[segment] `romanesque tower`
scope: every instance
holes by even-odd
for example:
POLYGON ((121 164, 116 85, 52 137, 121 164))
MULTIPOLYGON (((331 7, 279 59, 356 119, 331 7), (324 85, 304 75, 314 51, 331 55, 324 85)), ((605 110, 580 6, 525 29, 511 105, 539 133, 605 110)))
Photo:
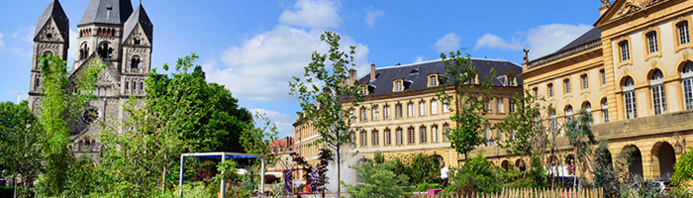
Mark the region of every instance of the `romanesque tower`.
MULTIPOLYGON (((77 25, 77 47, 74 65, 70 69, 70 80, 73 81, 85 68, 90 66, 89 60, 95 59, 99 63, 107 66, 99 75, 94 93, 98 98, 89 103, 83 115, 76 122, 71 130, 73 144, 73 153, 93 154, 101 153, 98 144, 98 133, 101 129, 100 123, 112 123, 126 118, 121 105, 131 96, 140 97, 144 96, 145 79, 150 72, 153 35, 153 26, 146 12, 141 4, 134 9, 130 0, 90 0, 80 21, 77 25)), ((53 0, 38 21, 35 39, 34 62, 32 69, 32 82, 30 94, 30 99, 34 104, 30 107, 35 108, 40 101, 40 71, 37 67, 40 56, 50 53, 59 54, 66 61, 67 56, 69 24, 66 16, 57 0, 53 0)))

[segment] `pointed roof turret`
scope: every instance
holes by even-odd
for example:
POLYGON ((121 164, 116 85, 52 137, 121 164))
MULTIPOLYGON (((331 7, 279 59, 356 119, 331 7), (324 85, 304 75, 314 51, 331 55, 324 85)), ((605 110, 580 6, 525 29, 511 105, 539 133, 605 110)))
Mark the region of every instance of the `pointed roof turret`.
POLYGON ((107 24, 123 24, 131 14, 133 12, 133 8, 130 0, 90 0, 82 18, 78 25, 79 26, 83 25, 96 23, 107 24))
POLYGON ((124 24, 124 32, 123 42, 125 42, 132 32, 138 23, 150 42, 152 42, 153 36, 153 25, 150 20, 146 12, 141 3, 140 3, 132 14, 124 24))
POLYGON ((42 14, 38 19, 35 31, 34 38, 35 39, 43 28, 49 21, 50 18, 53 18, 60 33, 62 38, 67 41, 69 37, 69 21, 61 5, 58 0, 52 0, 51 2, 42 14))

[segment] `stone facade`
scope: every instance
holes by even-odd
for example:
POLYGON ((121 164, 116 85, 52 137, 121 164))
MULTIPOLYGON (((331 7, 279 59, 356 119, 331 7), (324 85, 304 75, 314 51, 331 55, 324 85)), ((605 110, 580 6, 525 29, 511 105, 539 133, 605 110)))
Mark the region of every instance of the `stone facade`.
MULTIPOLYGON (((557 110, 556 115, 550 115, 549 122, 555 119, 562 123, 568 117, 582 109, 588 109, 594 117, 593 130, 597 137, 607 139, 613 159, 625 149, 636 148, 640 157, 630 167, 630 172, 647 180, 668 179, 673 172, 673 165, 683 152, 674 151, 686 147, 686 143, 691 141, 693 106, 693 96, 690 89, 693 75, 693 61, 690 55, 693 51, 693 45, 690 41, 691 18, 693 14, 693 1, 667 0, 644 1, 632 0, 617 0, 600 8, 601 16, 594 24, 595 28, 556 52, 523 64, 523 72, 522 76, 525 80, 525 88, 547 99, 546 104, 552 104, 557 110)), ((559 137, 559 151, 568 152, 567 139, 559 137)), ((493 158, 503 158, 503 154, 489 155, 493 158)))
MULTIPOLYGON (((71 69, 69 78, 72 82, 89 64, 90 60, 95 59, 98 63, 107 65, 105 69, 99 74, 94 92, 98 99, 89 102, 83 115, 75 123, 70 132, 72 136, 72 151, 78 155, 85 154, 96 155, 100 154, 100 145, 98 139, 98 133, 102 128, 100 123, 113 123, 126 118, 122 106, 130 96, 144 97, 144 82, 151 68, 151 62, 153 26, 141 4, 133 10, 130 0, 90 0, 83 16, 77 27, 78 31, 77 43, 79 48, 75 57, 75 61, 71 69)), ((38 20, 34 43, 34 49, 32 66, 31 85, 29 96, 30 107, 37 111, 41 98, 41 72, 38 66, 40 57, 49 54, 58 54, 63 60, 67 60, 69 22, 58 0, 53 0, 38 20)))

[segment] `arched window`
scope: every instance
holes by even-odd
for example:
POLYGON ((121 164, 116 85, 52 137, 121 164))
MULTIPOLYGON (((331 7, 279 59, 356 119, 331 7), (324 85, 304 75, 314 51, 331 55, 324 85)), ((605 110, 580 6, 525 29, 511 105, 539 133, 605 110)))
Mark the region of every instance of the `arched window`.
POLYGON ((141 44, 141 40, 138 38, 134 38, 133 40, 133 44, 136 45, 140 45, 141 44))
POLYGON ((79 57, 80 59, 78 60, 83 60, 87 58, 89 51, 87 50, 89 50, 86 42, 84 43, 80 46, 80 53, 79 57))
MULTIPOLYGON (((588 117, 591 118, 592 118, 591 103, 589 101, 585 101, 587 102, 583 103, 582 108, 585 112, 588 117)), ((592 123, 591 121, 590 124, 592 123)))
POLYGON ((112 59, 113 57, 113 49, 108 42, 104 42, 100 44, 98 48, 98 52, 99 56, 103 59, 112 59))
POLYGON ((573 118, 573 109, 571 105, 568 105, 565 109, 566 122, 568 122, 572 120, 573 118))
POLYGON ((605 123, 609 122, 608 104, 608 103, 606 98, 602 100, 601 105, 602 107, 603 121, 605 123))
POLYGON ((131 58, 131 69, 139 69, 140 67, 140 57, 136 55, 131 58))
POLYGON ((625 108, 626 115, 626 119, 637 118, 636 96, 635 93, 633 86, 634 85, 634 81, 631 77, 627 77, 624 81, 622 85, 625 108))
POLYGON ((684 105, 686 110, 688 110, 693 109, 693 62, 687 62, 681 71, 681 75, 683 79, 682 82, 683 89, 684 95, 684 105))
POLYGON ((654 112, 655 115, 659 114, 664 113, 667 111, 667 107, 665 91, 665 87, 662 81, 663 75, 663 74, 660 69, 656 69, 651 75, 650 77, 650 81, 654 112))

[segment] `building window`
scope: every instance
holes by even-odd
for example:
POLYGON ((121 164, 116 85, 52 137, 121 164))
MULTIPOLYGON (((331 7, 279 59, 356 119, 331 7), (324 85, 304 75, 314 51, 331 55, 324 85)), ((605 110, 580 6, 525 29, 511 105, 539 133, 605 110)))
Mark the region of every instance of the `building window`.
POLYGON ((375 130, 373 130, 371 136, 372 134, 372 145, 374 146, 379 144, 379 139, 378 141, 379 135, 379 131, 375 130))
POLYGON ((657 33, 658 32, 654 31, 646 34, 648 47, 648 52, 650 53, 654 53, 658 52, 658 48, 657 33))
POLYGON ((603 99, 601 104, 602 106, 603 122, 605 123, 609 122, 609 121, 608 104, 607 99, 603 99))
POLYGON ((510 113, 514 113, 515 112, 515 108, 516 108, 512 98, 510 98, 509 101, 509 111, 510 113))
POLYGON ((566 79, 563 81, 564 85, 564 90, 565 94, 570 94, 571 92, 570 80, 568 79, 566 79))
POLYGON ((410 102, 409 104, 408 102, 408 117, 413 117, 414 115, 414 104, 410 102))
POLYGON ((684 100, 685 110, 688 110, 693 109, 693 62, 687 62, 682 70, 681 75, 683 79, 682 83, 684 94, 684 100))
POLYGON ((390 107, 391 106, 387 105, 385 107, 384 105, 383 111, 384 119, 390 119, 390 107))
POLYGON ((396 132, 396 141, 397 145, 402 145, 403 143, 403 138, 402 129, 400 128, 401 129, 397 129, 396 132))
POLYGON ((350 121, 353 122, 355 121, 355 111, 354 109, 350 109, 349 112, 350 121))
POLYGON ((367 119, 367 117, 366 108, 361 108, 360 111, 360 120, 362 121, 366 121, 367 119))
POLYGON ((555 136, 558 130, 558 122, 555 114, 553 113, 551 113, 550 116, 550 128, 551 126, 550 130, 555 136))
POLYGON ((586 113, 589 118, 592 118, 591 103, 587 101, 583 104, 582 109, 585 110, 586 113))
POLYGON ((379 118, 379 108, 378 106, 374 106, 373 108, 372 106, 372 120, 378 120, 379 118))
POLYGON ((662 83, 663 74, 660 69, 656 69, 652 74, 650 78, 652 97, 653 101, 654 113, 655 115, 663 113, 666 113, 667 109, 666 97, 665 92, 665 88, 663 82, 662 83))
POLYGON ((434 100, 431 100, 431 114, 437 114, 438 112, 438 101, 436 99, 432 99, 434 100))
POLYGON ((385 129, 384 132, 384 145, 391 145, 391 133, 389 129, 385 129))
POLYGON ((620 49, 621 61, 626 61, 630 60, 629 51, 629 46, 628 41, 623 41, 618 44, 620 49))
POLYGON ((539 89, 535 87, 534 89, 533 87, 533 90, 534 100, 537 101, 539 100, 538 90, 539 89))
POLYGON ((515 80, 515 76, 511 75, 508 75, 507 78, 507 85, 510 86, 515 86, 516 84, 515 80))
POLYGON ((133 56, 131 59, 131 69, 139 69, 140 67, 140 57, 138 56, 133 56))
POLYGON ((589 83, 587 74, 585 74, 581 75, 581 77, 582 89, 584 90, 589 88, 589 84, 587 83, 589 83))
POLYGON ((367 90, 367 86, 366 85, 362 85, 360 86, 359 87, 361 96, 362 95, 366 95, 368 94, 367 90))
POLYGON ((448 113, 450 111, 449 104, 449 99, 448 101, 447 99, 443 101, 443 113, 448 113))
POLYGON ((426 143, 427 141, 427 131, 425 126, 421 126, 423 127, 420 127, 420 142, 422 143, 426 143))
POLYGON ((366 147, 367 145, 367 135, 366 131, 362 131, 360 134, 360 146, 362 147, 366 147))
POLYGON ((573 120, 573 110, 572 106, 568 105, 565 110, 566 122, 569 122, 573 120))
POLYGON ((633 88, 634 82, 632 78, 631 77, 627 77, 622 87, 624 93, 625 106, 626 118, 629 119, 633 118, 637 118, 636 96, 633 88))
POLYGON ((599 71, 600 73, 601 80, 601 84, 604 85, 606 84, 606 77, 605 72, 603 69, 599 71))
POLYGON ((504 112, 503 99, 504 98, 497 98, 496 101, 497 113, 502 113, 504 112))
POLYGON ((432 138, 432 142, 438 142, 438 128, 435 124, 433 127, 432 125, 431 132, 432 138))
POLYGON ((552 82, 551 84, 550 82, 547 86, 548 92, 548 96, 549 98, 554 96, 554 91, 552 82))
POLYGON ((492 137, 491 136, 491 129, 490 125, 486 124, 488 125, 485 125, 485 133, 484 135, 486 142, 487 145, 491 145, 490 144, 489 140, 490 141, 492 137))
POLYGON ((685 21, 681 22, 676 25, 678 33, 679 43, 681 45, 688 44, 690 41, 689 30, 688 21, 685 21))
POLYGON ((443 139, 445 141, 449 141, 448 135, 447 134, 449 133, 450 129, 448 124, 445 124, 443 127, 443 134, 444 132, 443 139))
POLYGON ((439 86, 438 85, 438 79, 437 75, 430 75, 429 78, 429 87, 439 86))
POLYGON ((394 83, 395 92, 403 91, 402 80, 396 80, 394 83))
POLYGON ((408 130, 408 143, 410 144, 414 144, 415 142, 415 129, 412 127, 411 126, 408 130))
POLYGON ((426 103, 424 101, 420 101, 422 102, 419 102, 419 111, 421 116, 426 115, 426 103))
POLYGON ((401 104, 397 104, 396 107, 396 118, 402 118, 402 106, 401 104))
POLYGON ((489 99, 485 99, 483 100, 484 104, 484 110, 489 111, 491 111, 490 107, 490 103, 489 99))

